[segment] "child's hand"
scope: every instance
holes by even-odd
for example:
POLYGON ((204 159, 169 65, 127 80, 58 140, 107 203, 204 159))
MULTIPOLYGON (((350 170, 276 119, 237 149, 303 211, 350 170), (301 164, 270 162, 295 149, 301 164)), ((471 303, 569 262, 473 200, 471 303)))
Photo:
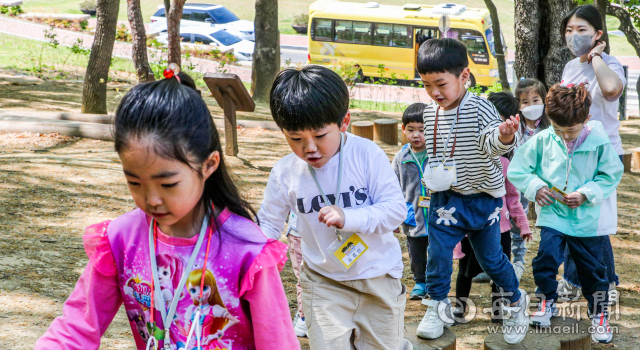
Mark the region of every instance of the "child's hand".
POLYGON ((515 115, 517 116, 512 116, 504 122, 499 126, 500 138, 499 136, 500 141, 504 144, 510 144, 513 142, 514 136, 517 132, 520 124, 520 120, 519 115, 515 115))
POLYGON ((335 227, 339 229, 343 228, 345 221, 345 216, 343 210, 337 206, 333 205, 331 206, 323 207, 319 212, 318 218, 320 222, 325 223, 329 227, 335 227))
POLYGON ((554 201, 552 194, 547 186, 544 186, 538 190, 535 198, 536 202, 542 207, 548 206, 552 204, 554 201))
POLYGON ((521 232, 520 235, 522 239, 526 242, 528 242, 532 240, 532 232, 526 233, 521 232))
POLYGON ((585 195, 581 193, 577 192, 574 192, 569 194, 564 197, 564 201, 569 208, 574 209, 582 205, 586 200, 587 199, 585 195))

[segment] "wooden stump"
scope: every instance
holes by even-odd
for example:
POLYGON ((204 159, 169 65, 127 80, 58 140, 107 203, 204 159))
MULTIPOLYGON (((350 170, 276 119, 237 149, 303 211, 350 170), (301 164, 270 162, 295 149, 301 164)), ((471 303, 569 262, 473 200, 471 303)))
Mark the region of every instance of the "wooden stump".
POLYGON ((630 172, 631 170, 631 165, 632 157, 633 153, 625 150, 622 157, 623 157, 624 172, 630 172))
POLYGON ((450 329, 445 327, 443 335, 437 339, 429 340, 416 337, 416 331, 419 323, 405 323, 405 330, 404 337, 412 343, 414 350, 456 350, 456 338, 454 333, 450 329))
POLYGON ((398 145, 398 121, 395 119, 379 119, 374 121, 374 140, 383 142, 387 144, 394 145, 398 145))
POLYGON ((559 340, 555 338, 550 334, 541 334, 529 333, 521 343, 517 344, 509 344, 504 341, 503 334, 499 332, 487 336, 484 341, 484 350, 557 350, 561 350, 561 344, 559 340))
POLYGON ((562 317, 551 318, 551 324, 552 336, 560 341, 561 345, 561 350, 591 350, 591 337, 588 331, 590 324, 584 320, 579 321, 573 318, 562 317))
POLYGON ((401 145, 404 145, 408 143, 408 140, 405 134, 403 133, 405 132, 402 132, 400 133, 401 137, 401 145))
POLYGON ((640 172, 640 148, 637 148, 632 150, 633 154, 633 166, 632 170, 636 172, 640 172))
POLYGON ((374 139, 374 123, 370 121, 359 121, 351 123, 351 132, 355 135, 372 140, 374 139))

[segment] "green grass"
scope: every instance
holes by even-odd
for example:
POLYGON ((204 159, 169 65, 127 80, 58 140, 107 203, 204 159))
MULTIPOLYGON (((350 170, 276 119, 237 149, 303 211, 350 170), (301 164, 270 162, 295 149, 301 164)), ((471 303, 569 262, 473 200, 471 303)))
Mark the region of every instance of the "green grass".
POLYGON ((398 112, 402 113, 411 103, 387 102, 380 102, 361 100, 355 100, 351 99, 350 102, 349 108, 353 109, 372 110, 386 112, 398 112))

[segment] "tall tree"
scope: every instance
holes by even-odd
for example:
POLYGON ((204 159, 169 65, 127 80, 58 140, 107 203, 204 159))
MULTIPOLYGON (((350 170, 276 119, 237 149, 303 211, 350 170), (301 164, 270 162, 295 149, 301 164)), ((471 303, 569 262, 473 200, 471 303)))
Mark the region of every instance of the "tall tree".
POLYGON ((492 0, 485 0, 485 4, 489 10, 492 22, 493 35, 495 48, 498 64, 499 75, 501 86, 504 91, 510 91, 510 87, 508 82, 508 78, 506 70, 506 64, 505 55, 500 26, 497 10, 492 0))
POLYGON ((269 95, 271 87, 276 76, 280 69, 280 48, 278 24, 278 4, 277 0, 256 0, 255 7, 255 46, 253 58, 252 81, 252 92, 254 100, 265 102, 269 100, 269 95))
POLYGON ((610 49, 608 32, 606 20, 607 12, 607 8, 609 4, 609 0, 594 0, 594 4, 598 9, 601 15, 603 27, 603 34, 599 40, 600 41, 605 41, 607 45, 603 51, 608 54, 610 53, 610 49))
POLYGON ((97 0, 97 23, 96 30, 84 82, 81 109, 82 113, 107 114, 107 107, 106 103, 108 74, 111 61, 115 37, 119 5, 120 0, 97 0))
POLYGON ((516 57, 514 68, 518 77, 536 78, 549 87, 560 81, 564 67, 572 57, 563 40, 564 31, 560 29, 562 19, 570 10, 573 0, 515 0, 515 17, 516 57))
MULTIPOLYGON (((620 21, 620 25, 618 29, 624 33, 628 41, 634 48, 639 58, 640 56, 640 32, 635 28, 640 27, 640 9, 634 6, 640 5, 638 1, 636 0, 628 4, 624 8, 619 6, 614 6, 610 4, 607 7, 607 15, 615 16, 620 21), (633 16, 630 14, 633 13, 633 16)), ((640 91, 640 79, 638 79, 636 85, 636 91, 640 91)), ((640 95, 639 100, 640 102, 640 95)))
POLYGON ((168 44, 168 63, 175 63, 181 66, 180 25, 183 9, 186 0, 171 0, 170 8, 168 12, 166 12, 167 22, 168 44))
POLYGON ((154 76, 150 69, 147 53, 146 39, 146 33, 141 12, 140 0, 127 0, 127 12, 132 34, 133 54, 133 59, 139 83, 154 81, 154 76))

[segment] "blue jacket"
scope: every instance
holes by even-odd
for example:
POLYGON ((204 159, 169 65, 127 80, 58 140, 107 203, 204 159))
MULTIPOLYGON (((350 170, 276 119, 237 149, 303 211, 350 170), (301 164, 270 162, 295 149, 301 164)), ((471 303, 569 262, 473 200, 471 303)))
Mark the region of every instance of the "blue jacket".
MULTIPOLYGON (((596 236, 599 220, 605 220, 609 218, 600 218, 600 203, 614 192, 622 178, 623 166, 601 123, 597 121, 591 121, 586 124, 592 128, 584 142, 574 151, 567 189, 563 192, 568 194, 576 191, 585 195, 587 199, 579 208, 572 209, 556 200, 552 205, 541 208, 538 225, 553 228, 565 234, 580 237, 596 236)), ((562 139, 554 133, 551 127, 536 135, 518 149, 508 169, 508 178, 529 200, 534 201, 538 190, 543 187, 563 189, 565 185, 567 165, 567 149, 562 139)))

